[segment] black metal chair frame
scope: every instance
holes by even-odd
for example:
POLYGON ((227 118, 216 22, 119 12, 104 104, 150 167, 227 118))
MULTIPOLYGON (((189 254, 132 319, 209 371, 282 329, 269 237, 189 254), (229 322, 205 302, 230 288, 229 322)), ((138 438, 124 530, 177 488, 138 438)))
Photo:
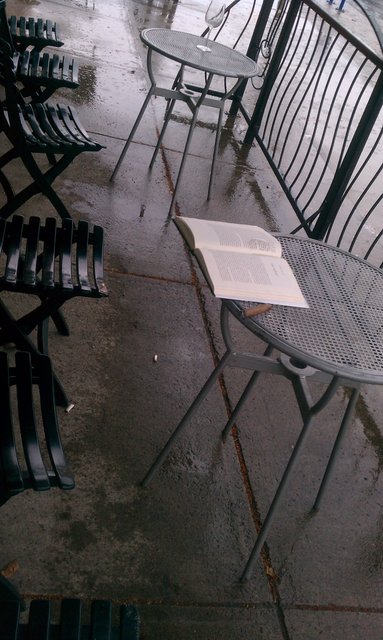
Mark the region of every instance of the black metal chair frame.
MULTIPOLYGON (((16 214, 10 221, 0 220, 0 256, 4 255, 3 269, 0 273, 0 294, 4 291, 34 295, 38 301, 37 306, 21 317, 16 319, 4 300, 0 297, 0 344, 14 343, 17 349, 26 350, 31 354, 33 361, 41 352, 48 356, 48 330, 49 318, 52 318, 59 332, 63 335, 69 335, 69 330, 65 321, 60 312, 61 306, 68 300, 74 297, 102 298, 107 296, 107 289, 104 280, 103 258, 104 252, 103 229, 97 225, 91 230, 87 222, 79 221, 76 229, 72 220, 63 220, 59 227, 55 218, 46 218, 44 225, 38 217, 32 216, 26 224, 23 217, 16 214), (37 328, 37 346, 29 335, 37 328)), ((54 376, 57 403, 68 408, 70 403, 58 378, 54 376)))
MULTIPOLYGON (((0 0, 0 36, 9 46, 12 53, 15 70, 16 78, 23 86, 21 90, 22 95, 34 102, 45 102, 57 89, 65 87, 73 89, 79 87, 79 61, 67 55, 44 53, 40 53, 43 46, 41 37, 33 37, 28 39, 28 44, 21 49, 14 40, 6 13, 6 0, 0 0), (33 49, 27 48, 35 40, 36 44, 33 49)), ((31 30, 34 23, 32 19, 29 23, 31 30)), ((40 29, 39 34, 44 31, 40 29)), ((25 38, 24 45, 27 42, 25 38)))
POLYGON ((45 103, 27 104, 17 86, 17 79, 12 57, 7 44, 3 40, 0 44, 0 83, 5 87, 5 101, 0 106, 0 130, 3 131, 12 146, 0 156, 0 181, 8 201, 0 208, 0 217, 7 218, 34 195, 41 193, 47 197, 62 218, 71 218, 69 211, 53 188, 52 183, 80 153, 91 151, 99 151, 103 146, 90 138, 73 108, 68 106, 45 103), (4 172, 4 168, 12 161, 19 158, 33 181, 15 194, 10 180, 4 172), (44 171, 35 159, 35 154, 44 154, 54 163, 44 171), (56 155, 61 156, 56 161, 56 155))

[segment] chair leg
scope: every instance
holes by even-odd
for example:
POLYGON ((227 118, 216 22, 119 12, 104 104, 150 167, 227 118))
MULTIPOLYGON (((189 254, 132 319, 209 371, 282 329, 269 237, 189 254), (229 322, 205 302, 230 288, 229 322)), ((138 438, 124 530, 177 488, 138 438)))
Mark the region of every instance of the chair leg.
POLYGON ((38 350, 45 355, 49 355, 48 341, 49 327, 49 318, 45 318, 42 322, 38 324, 37 331, 37 342, 38 350))
POLYGON ((20 156, 23 163, 33 181, 33 182, 16 194, 14 194, 0 210, 0 216, 6 219, 32 197, 40 193, 47 197, 62 219, 71 219, 69 212, 61 199, 51 185, 57 176, 68 166, 75 156, 67 157, 63 157, 57 162, 45 173, 41 171, 37 164, 31 156, 20 156))
POLYGON ((59 334, 65 336, 69 336, 70 332, 69 327, 61 310, 62 309, 58 309, 54 311, 53 310, 50 316, 52 319, 54 323, 59 334))
MULTIPOLYGON (((38 350, 45 355, 49 355, 49 322, 50 318, 48 317, 38 324, 37 329, 37 342, 38 350)), ((60 310, 56 310, 50 316, 54 323, 58 332, 61 335, 66 336, 70 335, 68 326, 64 317, 60 310)))
POLYGON ((3 189, 8 202, 12 201, 15 195, 12 187, 10 182, 1 169, 0 172, 0 183, 3 189))

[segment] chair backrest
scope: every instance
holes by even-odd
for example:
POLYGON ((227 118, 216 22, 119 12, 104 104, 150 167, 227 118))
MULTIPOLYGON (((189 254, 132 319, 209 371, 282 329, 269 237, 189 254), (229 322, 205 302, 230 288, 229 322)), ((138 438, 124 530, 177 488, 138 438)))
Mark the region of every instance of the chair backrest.
POLYGON ((29 606, 29 617, 28 622, 20 621, 20 603, 16 601, 0 601, 0 636, 2 640, 21 640, 28 638, 35 640, 45 640, 91 638, 99 640, 139 640, 140 632, 140 622, 139 613, 136 607, 132 605, 113 606, 109 600, 94 600, 88 605, 78 599, 68 599, 62 599, 59 608, 56 603, 48 600, 32 600, 29 606))
POLYGON ((64 44, 60 37, 60 28, 58 24, 48 19, 38 18, 19 16, 11 15, 8 19, 8 23, 15 48, 21 52, 25 51, 28 47, 32 47, 35 51, 39 52, 47 46, 60 47, 64 44))
POLYGON ((0 271, 0 290, 7 290, 39 294, 60 291, 60 295, 79 295, 93 297, 107 297, 107 289, 104 278, 104 236, 102 227, 95 225, 91 227, 88 222, 79 220, 76 227, 72 219, 63 219, 60 225, 55 218, 49 217, 43 220, 36 216, 31 216, 28 222, 24 223, 24 217, 16 214, 9 220, 0 219, 0 255, 2 259, 0 271))

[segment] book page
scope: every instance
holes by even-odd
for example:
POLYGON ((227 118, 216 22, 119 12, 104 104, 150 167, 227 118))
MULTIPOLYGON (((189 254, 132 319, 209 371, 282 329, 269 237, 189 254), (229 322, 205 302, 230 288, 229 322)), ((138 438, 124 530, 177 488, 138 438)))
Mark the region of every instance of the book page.
POLYGON ((174 221, 187 242, 192 249, 199 248, 224 249, 244 253, 253 253, 278 256, 281 256, 281 246, 277 239, 273 237, 270 233, 260 227, 242 224, 203 220, 191 218, 178 218, 174 221))
POLYGON ((308 307, 294 275, 288 263, 283 259, 270 256, 263 256, 203 249, 195 252, 214 293, 218 297, 236 300, 245 300, 292 306, 308 307))

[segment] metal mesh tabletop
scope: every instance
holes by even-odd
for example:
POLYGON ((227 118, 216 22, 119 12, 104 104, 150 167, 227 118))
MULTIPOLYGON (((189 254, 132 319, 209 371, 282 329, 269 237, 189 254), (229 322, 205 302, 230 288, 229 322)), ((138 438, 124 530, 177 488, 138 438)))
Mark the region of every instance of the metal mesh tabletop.
POLYGON ((282 245, 283 255, 292 268, 310 308, 304 309, 275 305, 268 313, 250 318, 243 317, 243 309, 254 304, 232 301, 223 303, 248 327, 283 352, 323 371, 353 380, 369 383, 383 384, 383 271, 352 255, 320 242, 294 236, 278 237, 282 245))
POLYGON ((204 52, 197 48, 197 45, 206 42, 204 38, 188 33, 166 29, 151 28, 141 31, 141 38, 144 43, 154 50, 169 58, 194 68, 226 77, 239 78, 248 78, 254 76, 257 72, 257 65, 253 60, 233 49, 214 41, 209 41, 210 52, 204 52))

